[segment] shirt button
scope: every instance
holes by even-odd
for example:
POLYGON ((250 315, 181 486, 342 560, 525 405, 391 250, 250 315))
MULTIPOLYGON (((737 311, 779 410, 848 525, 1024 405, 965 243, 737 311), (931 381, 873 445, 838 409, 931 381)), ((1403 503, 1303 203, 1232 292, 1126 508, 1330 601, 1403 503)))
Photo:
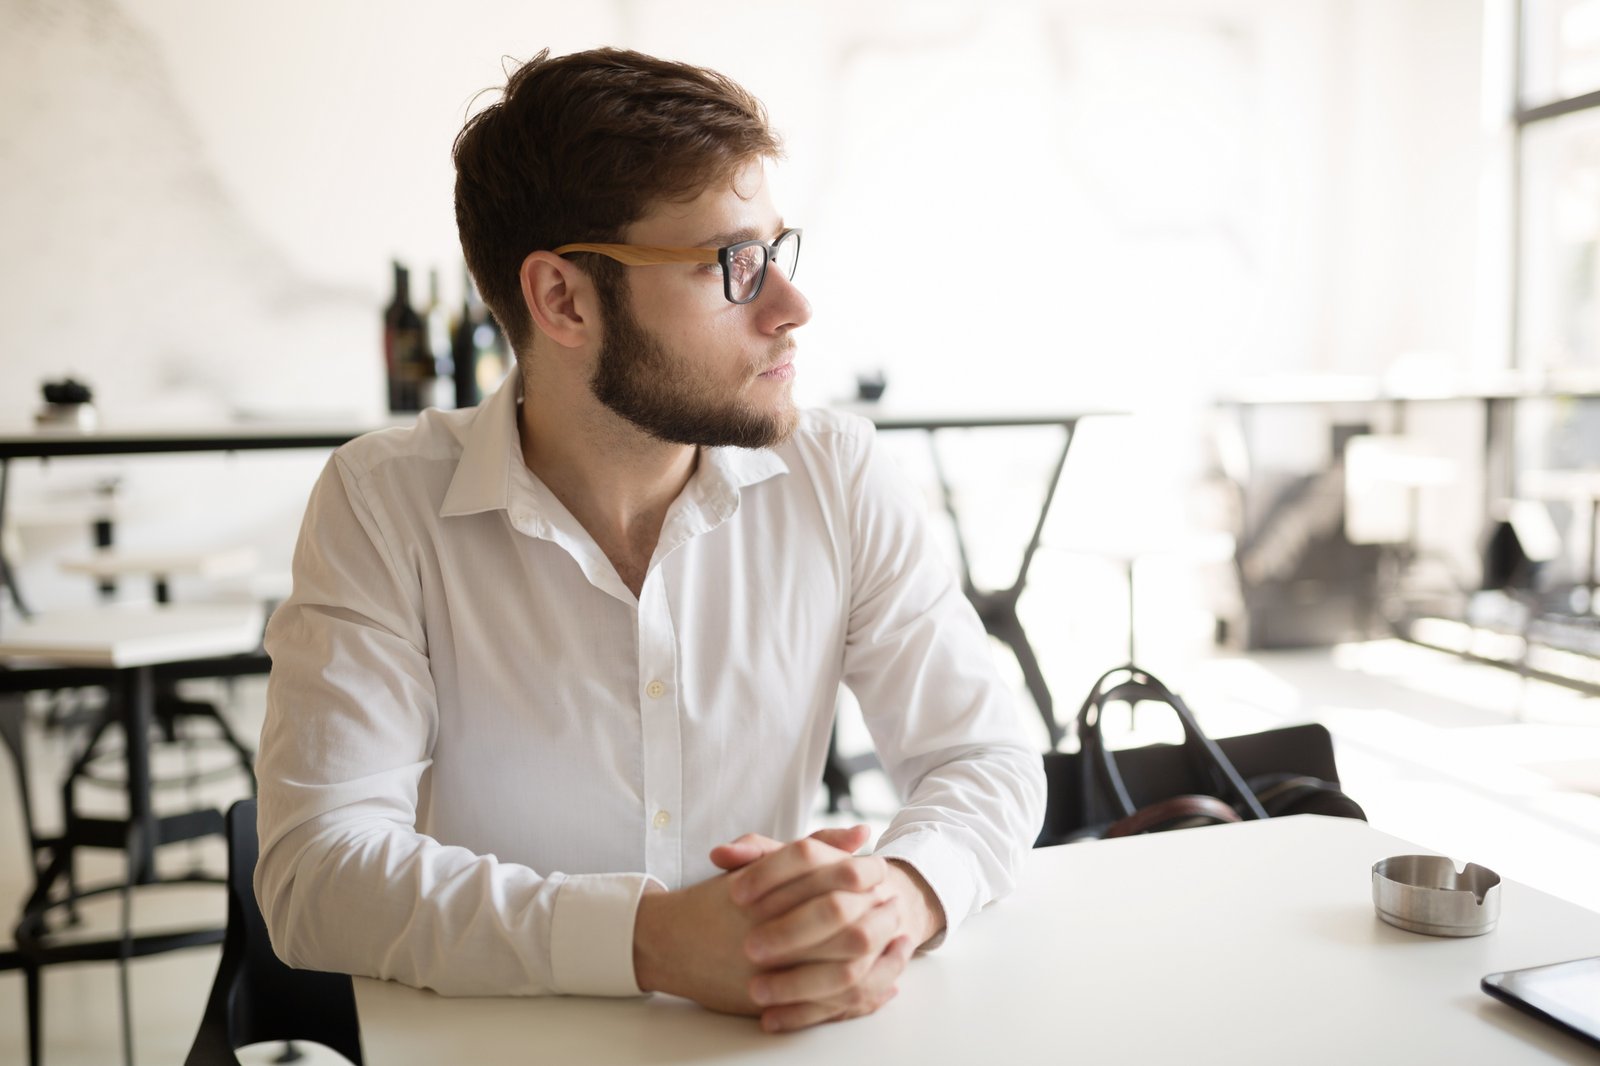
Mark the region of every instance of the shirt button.
POLYGON ((662 810, 656 813, 652 821, 653 827, 657 829, 663 829, 670 823, 671 817, 668 811, 662 810))
POLYGON ((647 696, 653 699, 657 699, 664 695, 666 691, 666 685, 659 680, 653 680, 646 687, 646 692, 647 696))

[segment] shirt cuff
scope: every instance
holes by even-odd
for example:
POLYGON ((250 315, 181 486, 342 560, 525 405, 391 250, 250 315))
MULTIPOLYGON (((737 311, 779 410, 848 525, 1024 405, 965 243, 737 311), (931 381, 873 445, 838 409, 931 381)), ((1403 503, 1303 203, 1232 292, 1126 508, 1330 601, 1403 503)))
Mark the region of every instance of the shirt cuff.
POLYGON ((971 858, 965 851, 954 847, 934 833, 911 833, 881 844, 874 853, 880 858, 898 860, 915 869, 934 893, 944 913, 945 928, 922 946, 920 950, 929 951, 941 946, 969 915, 978 896, 978 888, 971 858))
POLYGON ((557 892, 551 918, 551 968, 553 989, 560 994, 608 996, 642 996, 634 971, 633 936, 637 905, 650 878, 642 874, 567 875, 557 892))

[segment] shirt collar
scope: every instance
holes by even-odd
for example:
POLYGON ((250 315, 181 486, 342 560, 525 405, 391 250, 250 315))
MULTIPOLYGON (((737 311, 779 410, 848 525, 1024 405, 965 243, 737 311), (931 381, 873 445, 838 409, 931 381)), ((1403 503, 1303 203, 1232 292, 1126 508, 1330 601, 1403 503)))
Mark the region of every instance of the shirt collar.
MULTIPOLYGON (((514 469, 522 464, 517 414, 521 396, 521 376, 514 371, 480 408, 467 428, 461 456, 439 512, 442 518, 510 508, 514 469)), ((788 472, 789 467, 774 450, 715 447, 702 449, 699 467, 685 492, 693 491, 720 522, 737 510, 740 489, 788 472)))
POLYGON ((460 458, 439 512, 442 518, 508 508, 512 462, 521 462, 517 423, 517 413, 520 397, 520 375, 514 370, 503 383, 480 407, 468 425, 460 458))
POLYGON ((789 468, 782 458, 770 449, 749 449, 729 447, 702 448, 699 466, 691 482, 713 508, 719 511, 736 508, 740 489, 788 472, 789 468))

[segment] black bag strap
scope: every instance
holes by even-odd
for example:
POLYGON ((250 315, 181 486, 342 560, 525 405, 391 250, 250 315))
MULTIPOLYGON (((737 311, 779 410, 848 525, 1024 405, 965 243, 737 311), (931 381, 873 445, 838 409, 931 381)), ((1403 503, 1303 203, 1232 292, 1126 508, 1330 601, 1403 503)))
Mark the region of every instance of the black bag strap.
POLYGON ((1183 699, 1152 675, 1130 663, 1105 672, 1094 684, 1079 713, 1077 727, 1082 752, 1081 797, 1085 811, 1103 811, 1109 803, 1112 819, 1130 817, 1137 809, 1101 732, 1104 707, 1112 702, 1156 702, 1166 704, 1178 717, 1184 732, 1184 748, 1197 771, 1219 796, 1229 799, 1245 819, 1265 819, 1269 816, 1247 783, 1215 742, 1205 735, 1183 699))
POLYGON ((1261 775, 1250 778, 1247 782, 1271 817, 1308 813, 1365 820, 1365 813, 1358 803, 1347 795, 1336 785, 1319 778, 1286 772, 1261 775))

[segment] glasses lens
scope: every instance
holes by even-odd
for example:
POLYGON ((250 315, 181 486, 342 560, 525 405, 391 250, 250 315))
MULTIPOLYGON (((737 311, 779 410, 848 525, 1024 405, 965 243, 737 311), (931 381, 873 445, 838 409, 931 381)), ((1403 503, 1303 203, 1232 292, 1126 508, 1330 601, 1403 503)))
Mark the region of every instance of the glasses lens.
POLYGON ((796 273, 800 247, 800 231, 794 230, 785 234, 777 241, 773 251, 777 266, 782 272, 785 278, 792 280, 796 273))
POLYGON ((729 294, 735 302, 746 302, 758 291, 766 266, 768 248, 759 243, 753 242, 730 249, 728 257, 729 262, 728 283, 729 294))

